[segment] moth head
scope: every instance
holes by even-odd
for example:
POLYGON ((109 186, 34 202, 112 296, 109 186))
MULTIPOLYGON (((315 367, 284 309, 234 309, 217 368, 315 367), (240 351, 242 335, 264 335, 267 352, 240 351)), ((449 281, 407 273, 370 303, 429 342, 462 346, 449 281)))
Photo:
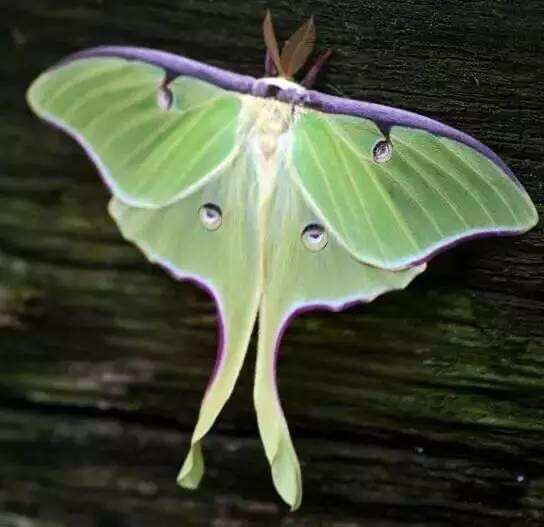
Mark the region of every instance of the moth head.
MULTIPOLYGON (((263 24, 263 33, 266 46, 265 71, 267 76, 279 76, 288 80, 293 80, 294 75, 304 66, 313 50, 315 42, 315 27, 313 16, 304 23, 285 43, 280 54, 278 43, 275 34, 270 11, 268 9, 263 24)), ((331 54, 331 50, 327 50, 324 54, 319 57, 316 62, 308 72, 301 85, 308 87, 312 85, 320 69, 331 54)))

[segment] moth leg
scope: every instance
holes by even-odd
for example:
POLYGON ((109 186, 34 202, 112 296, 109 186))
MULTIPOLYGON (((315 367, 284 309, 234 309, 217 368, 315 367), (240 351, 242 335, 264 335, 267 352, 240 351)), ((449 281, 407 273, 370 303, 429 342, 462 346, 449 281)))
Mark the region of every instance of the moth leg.
POLYGON ((330 57, 332 53, 332 49, 328 48, 323 54, 321 54, 318 58, 314 64, 310 69, 302 81, 301 85, 307 88, 311 88, 314 84, 325 63, 330 57))

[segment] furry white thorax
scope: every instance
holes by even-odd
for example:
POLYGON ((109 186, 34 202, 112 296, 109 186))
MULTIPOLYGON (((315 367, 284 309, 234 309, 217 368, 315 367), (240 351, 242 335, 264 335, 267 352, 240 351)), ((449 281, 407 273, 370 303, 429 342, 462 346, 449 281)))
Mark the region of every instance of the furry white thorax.
POLYGON ((257 168, 257 177, 259 188, 259 200, 262 204, 269 199, 274 189, 280 166, 284 160, 291 134, 290 129, 292 121, 292 109, 291 105, 272 99, 256 99, 254 109, 254 124, 252 137, 254 158, 257 168))
MULTIPOLYGON (((264 234, 267 230, 268 218, 272 197, 281 179, 281 175, 285 173, 285 167, 288 160, 292 137, 291 125, 296 117, 296 111, 292 104, 287 103, 271 98, 265 98, 248 95, 242 95, 243 114, 241 132, 245 137, 255 171, 256 178, 258 229, 263 236, 262 242, 264 245, 264 234)), ((274 78, 273 81, 289 81, 274 78)))
POLYGON ((246 124, 242 128, 247 134, 249 128, 249 138, 255 158, 257 164, 264 163, 271 166, 276 165, 285 144, 289 140, 290 130, 295 114, 293 105, 271 98, 263 98, 246 95, 243 99, 243 111, 244 117, 242 121, 246 124))
MULTIPOLYGON (((251 123, 250 126, 253 130, 253 140, 255 144, 254 152, 257 157, 257 161, 260 165, 259 158, 271 167, 277 164, 282 150, 288 140, 289 133, 293 120, 297 117, 292 104, 280 101, 273 98, 266 98, 250 96, 243 96, 244 104, 245 121, 251 123)), ((291 89, 301 93, 306 91, 304 87, 290 80, 280 77, 265 77, 257 81, 282 89, 291 89)))
POLYGON ((262 82, 268 85, 274 86, 283 89, 287 89, 291 88, 298 92, 303 92, 307 90, 299 84, 295 82, 282 77, 265 77, 259 79, 258 82, 262 82))

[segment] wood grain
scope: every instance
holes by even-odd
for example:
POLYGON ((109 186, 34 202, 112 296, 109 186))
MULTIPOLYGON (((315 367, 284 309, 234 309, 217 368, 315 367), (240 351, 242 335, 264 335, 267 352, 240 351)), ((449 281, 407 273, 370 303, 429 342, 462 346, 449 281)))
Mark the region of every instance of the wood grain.
POLYGON ((334 57, 316 89, 401 107, 434 117, 476 136, 505 158, 544 215, 543 2, 391 0, 252 1, 160 0, 114 1, 21 0, 2 4, 0 130, 0 366, 0 526, 124 526, 373 526, 520 526, 544 524, 544 237, 542 223, 523 237, 470 243, 437 258, 407 290, 387 295, 371 304, 338 314, 316 313, 300 316, 285 335, 280 369, 280 392, 303 467, 304 495, 302 509, 290 515, 275 494, 257 434, 251 399, 254 346, 234 395, 205 444, 208 472, 200 490, 188 493, 174 485, 214 360, 216 335, 214 306, 206 295, 189 284, 175 283, 120 237, 106 211, 107 193, 90 162, 72 140, 40 122, 29 111, 23 98, 28 84, 41 71, 72 51, 99 44, 134 44, 166 49, 243 73, 262 76, 264 52, 261 26, 266 6, 272 10, 280 37, 285 38, 311 14, 315 15, 319 50, 334 47, 334 57))

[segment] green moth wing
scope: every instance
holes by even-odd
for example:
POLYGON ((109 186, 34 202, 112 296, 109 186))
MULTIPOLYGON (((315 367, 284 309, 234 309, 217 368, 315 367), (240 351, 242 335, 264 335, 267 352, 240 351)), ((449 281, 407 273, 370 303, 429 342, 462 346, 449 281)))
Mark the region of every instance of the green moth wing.
POLYGON ((186 75, 169 80, 163 68, 140 61, 130 61, 116 57, 90 57, 68 62, 43 73, 28 90, 28 103, 38 115, 70 133, 82 145, 98 167, 103 178, 115 196, 132 205, 146 207, 156 207, 171 203, 196 189, 231 163, 240 147, 235 141, 240 109, 239 95, 186 75))
POLYGON ((260 294, 256 208, 243 205, 255 202, 254 170, 248 162, 247 156, 238 156, 225 176, 216 178, 188 196, 165 207, 151 209, 127 205, 116 197, 111 200, 109 210, 125 238, 135 243, 151 261, 163 265, 176 279, 191 279, 203 285, 214 296, 219 314, 221 334, 215 368, 201 406, 197 424, 192 437, 190 450, 177 481, 187 488, 196 488, 203 474, 204 466, 200 442, 210 428, 232 391, 242 365, 256 317, 260 294))
POLYGON ((288 173, 293 168, 288 164, 279 172, 279 181, 270 206, 270 222, 267 230, 268 242, 264 249, 268 272, 264 277, 263 294, 259 310, 259 335, 254 396, 259 428, 267 457, 271 466, 273 481, 280 495, 294 510, 300 505, 302 490, 300 468, 279 399, 276 381, 276 364, 281 336, 288 323, 298 312, 313 309, 339 310, 358 302, 369 302, 385 292, 403 288, 425 269, 425 264, 397 272, 380 269, 360 262, 341 245, 336 238, 320 228, 320 220, 305 201, 300 190, 292 184, 288 173))
POLYGON ((215 367, 203 400, 191 442, 191 448, 177 480, 182 486, 193 488, 197 486, 204 472, 201 440, 211 426, 231 392, 243 362, 256 316, 261 287, 258 274, 255 208, 243 206, 255 202, 255 169, 244 152, 245 129, 241 117, 241 94, 229 88, 251 86, 251 79, 236 75, 171 54, 138 48, 114 48, 104 47, 72 56, 40 76, 30 87, 27 96, 30 106, 38 115, 67 132, 81 144, 114 194, 108 209, 124 236, 138 245, 150 261, 161 264, 176 278, 196 281, 213 295, 220 320, 220 339, 215 367))
POLYGON ((300 116, 295 125, 292 155, 296 169, 295 180, 316 212, 354 256, 372 265, 388 269, 402 269, 428 259, 437 251, 462 239, 483 234, 518 234, 534 226, 537 220, 535 208, 527 194, 515 178, 484 154, 457 140, 432 133, 428 130, 394 125, 384 134, 376 122, 359 116, 330 114, 307 109, 300 116))

